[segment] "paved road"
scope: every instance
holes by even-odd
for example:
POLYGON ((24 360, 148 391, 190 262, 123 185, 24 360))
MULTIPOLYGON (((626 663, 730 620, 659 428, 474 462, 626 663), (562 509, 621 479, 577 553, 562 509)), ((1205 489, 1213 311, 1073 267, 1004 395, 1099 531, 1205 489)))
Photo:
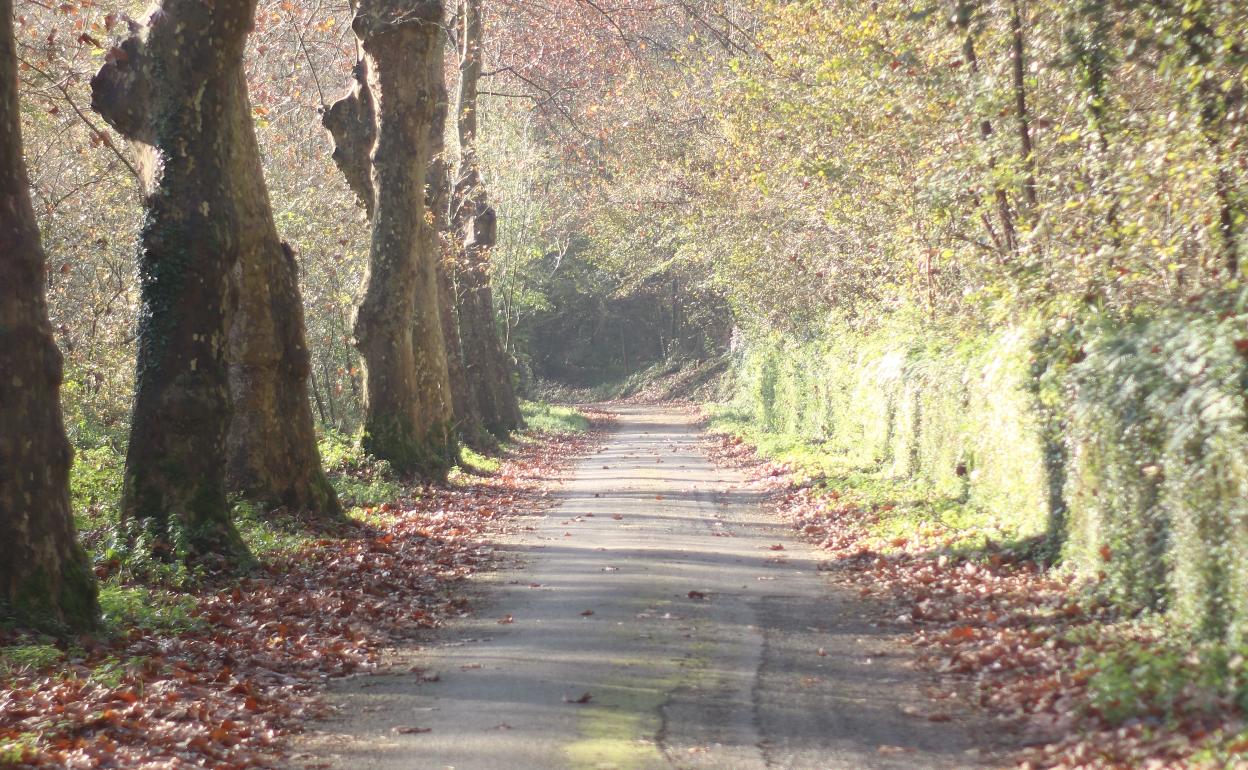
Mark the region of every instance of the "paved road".
POLYGON ((581 462, 561 494, 562 502, 507 548, 519 566, 488 578, 481 610, 420 650, 405 653, 393 673, 349 680, 333 690, 342 716, 322 726, 325 733, 307 746, 333 767, 351 770, 633 768, 908 770, 980 767, 969 727, 958 721, 936 722, 912 713, 933 710, 919 693, 922 682, 889 636, 865 621, 864 607, 817 573, 819 553, 770 523, 734 473, 714 468, 699 450, 699 435, 688 415, 674 408, 622 407, 617 427, 601 452, 581 462))

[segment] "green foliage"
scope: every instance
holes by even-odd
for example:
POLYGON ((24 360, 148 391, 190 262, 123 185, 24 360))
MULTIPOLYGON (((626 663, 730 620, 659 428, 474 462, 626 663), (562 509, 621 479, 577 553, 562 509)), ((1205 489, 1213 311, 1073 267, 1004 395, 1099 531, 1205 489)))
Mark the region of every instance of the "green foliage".
POLYGON ((24 732, 12 737, 0 738, 0 765, 18 765, 27 757, 37 750, 40 734, 35 732, 24 732))
POLYGON ((1028 334, 1023 330, 974 337, 960 344, 916 325, 901 325, 867 334, 832 333, 825 339, 799 343, 775 336, 747 343, 735 372, 737 396, 731 407, 769 431, 815 445, 844 471, 867 473, 917 484, 938 498, 968 504, 991 518, 986 525, 1008 539, 1033 537, 1045 533, 1050 517, 1043 444, 1026 387, 1028 368, 1028 334))
MULTIPOLYGON (((864 480, 897 482, 887 493, 901 499, 900 510, 939 511, 943 524, 1000 539, 1025 539, 1046 536, 1073 570, 1096 581, 1098 590, 1124 610, 1163 612, 1182 636, 1238 647, 1248 643, 1248 473, 1248 346, 1242 313, 1171 312, 1124 321, 1103 315, 1080 327, 1057 323, 1038 333, 1036 324, 954 340, 950 333, 905 323, 863 334, 845 330, 800 343, 775 334, 747 342, 739 355, 728 414, 761 434, 764 451, 798 462, 813 478, 834 477, 852 489, 864 480)), ((881 533, 906 529, 892 514, 881 519, 881 533)))
POLYGON ((521 412, 527 428, 536 432, 583 432, 589 429, 589 421, 585 416, 574 408, 533 401, 521 401, 521 412))
POLYGON ((293 553, 316 540, 316 533, 307 520, 295 517, 284 510, 271 511, 243 500, 233 507, 232 516, 241 536, 251 553, 260 559, 271 556, 293 553))
POLYGON ((144 585, 125 585, 113 582, 102 586, 100 592, 100 606, 105 627, 111 632, 123 634, 132 629, 173 634, 196 628, 203 623, 192 615, 196 604, 192 596, 165 589, 144 585))
POLYGON ((1122 633, 1111 635, 1097 634, 1098 638, 1080 637, 1073 639, 1084 647, 1078 667, 1088 675, 1090 705, 1111 722, 1120 723, 1133 718, 1168 718, 1175 714, 1216 713, 1234 704, 1241 708, 1248 704, 1248 674, 1244 670, 1244 648, 1237 649, 1219 641, 1192 643, 1182 630, 1155 626, 1119 629, 1122 633))
POLYGON ((1126 606, 1167 609, 1193 639, 1221 639, 1234 646, 1247 642, 1248 615, 1248 542, 1242 530, 1248 511, 1248 404, 1243 400, 1248 378, 1243 339, 1244 317, 1236 314, 1174 313, 1121 325, 1105 323, 1088 329, 1084 359, 1071 368, 1071 471, 1067 484, 1071 514, 1069 554, 1085 571, 1103 571, 1108 592, 1126 606))
POLYGON ((106 443, 93 447, 81 448, 76 452, 70 475, 70 492, 77 528, 81 533, 100 530, 116 523, 118 519, 118 506, 121 496, 124 474, 125 454, 110 444, 106 443))
POLYGON ((22 644, 0 647, 0 676, 7 676, 18 671, 26 670, 35 671, 47 668, 63 660, 64 652, 55 645, 44 643, 32 642, 34 643, 22 644))
POLYGON ((319 444, 319 450, 330 480, 345 508, 374 506, 400 498, 403 490, 400 480, 388 462, 371 457, 363 451, 359 442, 344 434, 333 430, 326 430, 319 444))

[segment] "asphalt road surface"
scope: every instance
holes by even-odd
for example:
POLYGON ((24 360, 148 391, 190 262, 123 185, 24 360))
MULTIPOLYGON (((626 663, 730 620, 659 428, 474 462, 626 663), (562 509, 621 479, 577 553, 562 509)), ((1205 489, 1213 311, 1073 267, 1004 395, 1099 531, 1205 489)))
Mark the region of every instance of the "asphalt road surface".
POLYGON ((346 770, 504 770, 702 768, 721 770, 775 768, 843 770, 980 768, 990 731, 934 709, 921 692, 926 676, 913 670, 892 632, 871 624, 872 609, 819 573, 820 554, 769 519, 737 474, 714 467, 699 450, 700 435, 689 413, 670 407, 621 407, 618 423, 601 451, 579 463, 556 508, 532 519, 533 528, 503 546, 516 566, 482 579, 476 614, 443 631, 421 648, 400 652, 389 672, 340 682, 330 692, 341 713, 304 741, 316 764, 346 770))

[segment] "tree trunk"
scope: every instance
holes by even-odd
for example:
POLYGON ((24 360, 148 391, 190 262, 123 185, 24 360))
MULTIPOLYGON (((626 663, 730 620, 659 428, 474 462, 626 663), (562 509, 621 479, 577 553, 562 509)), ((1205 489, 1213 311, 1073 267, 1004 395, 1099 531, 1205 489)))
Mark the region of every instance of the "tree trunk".
POLYGON ((1011 39, 1012 76, 1015 101, 1015 114, 1022 164, 1025 174, 1023 185, 1024 199, 1027 205, 1029 215, 1034 217, 1037 204, 1037 189, 1034 146, 1031 129, 1031 118, 1026 95, 1026 59, 1025 32, 1021 4, 1022 0, 1012 0, 1010 20, 1011 39))
POLYGON ((0 615, 51 632, 92 628, 98 616, 95 583, 85 554, 77 543, 67 484, 72 454, 64 429, 59 399, 63 362, 52 333, 45 296, 46 265, 30 196, 22 152, 12 0, 0 0, 0 276, 0 390, 0 537, 6 545, 0 564, 0 615))
POLYGON ((240 70, 228 102, 227 145, 233 148, 229 173, 239 217, 240 257, 233 275, 236 299, 229 336, 229 377, 233 408, 227 439, 227 486, 253 500, 272 507, 284 507, 334 518, 343 513, 335 492, 324 473, 317 445, 309 395, 310 357, 306 346, 302 302, 298 286, 298 269, 292 249, 278 237, 266 188, 245 78, 240 70))
POLYGON ((352 23, 365 55, 358 68, 356 90, 326 112, 325 125, 335 137, 335 159, 372 216, 372 240, 365 294, 355 320, 355 337, 364 362, 366 387, 363 447, 374 456, 389 461, 397 471, 430 479, 443 478, 456 459, 451 398, 441 320, 439 316, 436 263, 421 241, 426 228, 424 186, 432 154, 429 127, 434 120, 438 102, 431 58, 441 56, 441 0, 362 0, 352 23))
POLYGON ((252 23, 254 0, 162 0, 149 16, 142 38, 131 37, 92 80, 93 107, 127 138, 150 146, 149 187, 139 253, 141 292, 135 398, 122 501, 122 520, 143 526, 157 555, 230 564, 248 560, 247 550, 230 520, 225 488, 226 435, 231 415, 227 363, 230 275, 240 256, 240 218, 232 176, 235 133, 231 128, 232 96, 242 71, 244 42, 252 23))
POLYGON ((471 394, 463 359, 452 272, 454 264, 446 239, 451 180, 449 166, 445 153, 445 127, 449 110, 448 93, 445 82, 443 49, 439 47, 438 55, 430 58, 431 78, 437 92, 437 105, 430 131, 432 157, 426 177, 426 213, 421 241, 422 258, 433 260, 436 270, 439 312, 446 355, 450 393, 456 433, 467 444, 479 448, 489 447, 493 442, 482 426, 480 416, 471 394))
POLYGON ((457 114, 458 120, 459 160, 456 176, 452 221, 456 233, 462 240, 463 263, 459 272, 458 305, 464 364, 483 426, 496 436, 503 437, 523 424, 511 379, 510 367, 501 346, 495 324, 489 264, 490 252, 496 242, 496 214, 488 202, 476 155, 478 84, 482 67, 481 54, 482 26, 479 0, 462 0, 460 19, 460 72, 457 114))

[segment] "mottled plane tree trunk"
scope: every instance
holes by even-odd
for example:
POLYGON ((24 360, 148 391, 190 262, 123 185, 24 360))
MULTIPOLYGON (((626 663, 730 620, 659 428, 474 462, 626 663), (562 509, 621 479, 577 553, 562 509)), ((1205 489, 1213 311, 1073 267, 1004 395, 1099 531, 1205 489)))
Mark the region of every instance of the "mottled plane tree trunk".
MULTIPOLYGON (((309 358, 304 331, 303 310, 293 253, 278 237, 263 173, 244 73, 239 67, 223 101, 223 145, 232 148, 225 171, 237 213, 238 260, 231 275, 230 320, 227 355, 232 408, 227 437, 227 487, 270 507, 284 506, 327 516, 341 515, 341 506, 321 467, 308 396, 309 358)), ((143 61, 146 54, 142 37, 134 37, 122 44, 126 62, 109 67, 97 78, 93 106, 134 143, 140 157, 151 160, 155 153, 143 139, 153 134, 149 76, 153 69, 143 61)))
POLYGON ((453 193, 451 223, 460 240, 461 260, 456 275, 458 282, 457 302, 463 356, 469 383, 483 426, 493 434, 502 437, 523 425, 517 398, 512 385, 510 368, 497 333, 490 280, 490 253, 496 242, 496 213, 489 203, 481 175, 476 150, 478 123, 478 86, 482 68, 482 26, 480 0, 461 0, 459 19, 459 83, 457 109, 459 156, 453 193))
POLYGON ((390 462, 397 471, 430 479, 443 478, 458 456, 452 431, 453 413, 439 305, 435 256, 421 246, 425 229, 425 182, 432 155, 430 132, 439 101, 431 59, 441 55, 442 3, 438 0, 360 0, 352 25, 365 56, 357 66, 354 91, 328 109, 323 122, 335 139, 334 158, 370 214, 372 235, 364 295, 355 320, 355 338, 365 366, 365 420, 363 446, 370 454, 390 462))
POLYGON ((431 74, 437 94, 438 101, 430 131, 432 156, 426 178, 426 229, 422 232, 421 249, 436 265, 439 310, 447 361, 448 376, 456 430, 459 436, 470 445, 482 448, 494 443, 482 426, 480 415, 471 392, 464 363, 456 304, 453 273, 455 252, 447 238, 451 179, 451 168, 446 156, 445 132, 449 109, 449 97, 444 74, 445 58, 441 46, 438 54, 430 59, 431 74))
POLYGON ((240 70, 227 105, 227 143, 232 149, 230 174, 239 214, 240 257, 234 272, 236 301, 229 336, 229 380, 233 406, 227 441, 227 485, 248 498, 272 507, 280 506, 330 517, 342 515, 341 505, 321 466, 308 391, 310 364, 295 254, 278 236, 262 168, 245 78, 240 70))
POLYGON ((12 0, 0 0, 0 277, 0 424, 0 598, 0 615, 47 631, 76 630, 94 626, 98 613, 95 584, 85 554, 77 542, 69 498, 68 479, 72 453, 64 428, 59 398, 63 361, 52 334, 45 294, 46 263, 30 197, 22 152, 12 0))
POLYGON ((231 177, 236 132, 231 128, 232 102, 242 70, 244 45, 252 20, 255 0, 163 0, 147 15, 144 28, 120 47, 92 81, 93 107, 127 138, 152 149, 146 154, 148 187, 139 253, 141 305, 138 327, 136 390, 123 490, 122 519, 143 526, 157 555, 232 564, 247 560, 247 550, 231 522, 225 484, 226 436, 231 414, 227 355, 230 273, 237 265, 241 248, 238 193, 231 177))

